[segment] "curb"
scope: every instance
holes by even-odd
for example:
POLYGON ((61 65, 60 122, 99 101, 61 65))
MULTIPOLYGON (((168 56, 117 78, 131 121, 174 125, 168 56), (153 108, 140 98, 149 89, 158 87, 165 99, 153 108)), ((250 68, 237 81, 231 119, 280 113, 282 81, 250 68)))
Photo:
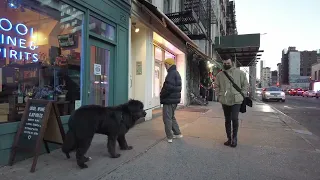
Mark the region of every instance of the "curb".
MULTIPOLYGON (((293 118, 284 113, 273 106, 268 104, 265 105, 269 105, 269 106, 280 114, 292 120, 296 123, 300 125, 304 128, 306 129, 302 124, 293 118)), ((289 126, 287 122, 285 122, 288 126, 289 126)))
MULTIPOLYGON (((279 110, 275 107, 269 104, 267 104, 261 101, 255 101, 269 106, 278 113, 281 114, 281 115, 286 117, 290 119, 296 123, 296 124, 300 125, 305 129, 306 129, 302 124, 293 118, 291 117, 279 110)), ((282 121, 292 129, 293 129, 289 124, 288 122, 282 119, 280 120, 282 121)))
POLYGON ((304 135, 310 136, 308 137, 312 136, 318 139, 319 141, 319 137, 311 132, 306 128, 299 122, 293 118, 284 113, 273 106, 265 103, 263 102, 258 102, 269 106, 274 110, 280 115, 285 117, 288 118, 294 122, 295 123, 290 123, 285 120, 284 119, 284 118, 279 117, 280 120, 284 123, 294 132, 302 139, 306 142, 312 147, 314 148, 316 152, 320 152, 320 150, 312 143, 304 135), (292 124, 296 124, 301 127, 298 128, 295 128, 292 124), (303 132, 305 133, 302 133, 303 132))

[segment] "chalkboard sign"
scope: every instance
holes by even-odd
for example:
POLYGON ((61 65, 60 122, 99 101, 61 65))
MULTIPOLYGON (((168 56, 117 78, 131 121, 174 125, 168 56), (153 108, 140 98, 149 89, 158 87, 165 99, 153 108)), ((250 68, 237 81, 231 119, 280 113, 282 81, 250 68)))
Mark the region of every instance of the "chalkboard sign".
POLYGON ((40 146, 43 142, 45 146, 47 153, 50 153, 48 142, 58 144, 62 144, 64 139, 65 135, 64 129, 63 129, 57 105, 54 101, 40 100, 33 100, 29 99, 27 103, 23 114, 19 129, 18 129, 12 149, 11 154, 9 161, 9 165, 12 166, 17 152, 19 150, 30 152, 32 152, 35 154, 32 166, 30 171, 34 172, 38 157, 39 156, 40 146))
POLYGON ((17 144, 20 147, 31 149, 35 147, 38 139, 39 139, 40 132, 44 119, 45 113, 47 106, 47 104, 41 104, 31 103, 28 109, 26 120, 21 122, 22 124, 23 129, 20 135, 19 140, 17 144))

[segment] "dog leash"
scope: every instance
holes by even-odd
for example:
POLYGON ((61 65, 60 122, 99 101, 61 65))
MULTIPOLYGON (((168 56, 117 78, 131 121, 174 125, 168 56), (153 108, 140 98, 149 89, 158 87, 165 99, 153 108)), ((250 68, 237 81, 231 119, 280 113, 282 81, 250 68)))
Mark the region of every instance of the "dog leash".
POLYGON ((154 106, 150 108, 145 109, 145 111, 152 109, 155 109, 157 107, 161 107, 160 103, 159 105, 155 106, 154 106))

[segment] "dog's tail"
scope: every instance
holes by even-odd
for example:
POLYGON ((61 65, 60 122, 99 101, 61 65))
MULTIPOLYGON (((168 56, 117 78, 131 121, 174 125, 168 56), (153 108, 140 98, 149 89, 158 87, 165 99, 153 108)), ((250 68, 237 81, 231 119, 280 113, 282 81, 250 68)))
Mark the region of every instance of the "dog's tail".
POLYGON ((66 135, 65 138, 64 142, 62 146, 62 152, 65 153, 66 156, 69 160, 70 156, 69 153, 75 149, 76 147, 76 145, 75 134, 69 130, 66 135))

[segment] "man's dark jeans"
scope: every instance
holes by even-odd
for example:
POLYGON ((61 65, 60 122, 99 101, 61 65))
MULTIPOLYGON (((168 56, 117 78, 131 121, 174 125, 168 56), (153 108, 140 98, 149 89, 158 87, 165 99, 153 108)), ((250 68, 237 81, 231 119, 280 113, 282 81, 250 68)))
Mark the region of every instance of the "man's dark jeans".
POLYGON ((236 104, 231 106, 226 105, 222 105, 224 113, 225 119, 225 127, 227 135, 228 140, 231 140, 231 121, 232 123, 232 129, 233 133, 232 134, 232 138, 237 138, 238 129, 239 125, 239 118, 238 118, 241 105, 240 104, 236 104))

